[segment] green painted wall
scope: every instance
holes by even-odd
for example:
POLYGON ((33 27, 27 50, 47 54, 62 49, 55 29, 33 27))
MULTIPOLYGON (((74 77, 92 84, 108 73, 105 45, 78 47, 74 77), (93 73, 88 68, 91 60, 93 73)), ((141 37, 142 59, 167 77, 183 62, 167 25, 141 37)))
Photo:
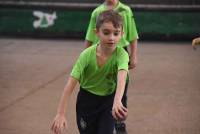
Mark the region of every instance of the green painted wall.
MULTIPOLYGON (((91 11, 77 11, 69 10, 71 11, 63 10, 56 10, 57 18, 54 25, 47 28, 40 28, 36 29, 33 27, 33 23, 36 18, 33 14, 34 9, 26 9, 4 8, 0 8, 0 35, 29 36, 41 36, 54 37, 52 36, 61 37, 70 37, 74 36, 84 38, 85 33, 87 28, 91 12, 91 11)), ((149 36, 153 37, 158 35, 163 37, 178 36, 190 37, 196 36, 200 36, 200 12, 179 12, 149 11, 135 11, 134 13, 135 19, 140 37, 149 36)), ((51 10, 42 10, 43 12, 52 14, 55 11, 51 10)))
POLYGON ((136 12, 135 15, 137 23, 137 26, 140 33, 156 33, 169 35, 174 34, 183 34, 187 35, 200 34, 200 12, 158 12, 152 11, 154 12, 136 12))
MULTIPOLYGON (((56 11, 57 17, 57 18, 54 25, 47 28, 41 28, 35 29, 33 26, 33 22, 38 19, 33 14, 33 10, 25 9, 0 9, 0 34, 4 33, 9 34, 24 34, 22 33, 33 34, 39 32, 50 34, 68 34, 68 31, 75 32, 81 32, 85 31, 88 24, 89 18, 89 12, 85 11, 80 11, 82 12, 76 11, 56 11)), ((51 14, 54 12, 52 11, 43 10, 44 13, 48 13, 51 14)), ((36 11, 38 11, 39 10, 34 10, 36 11)))

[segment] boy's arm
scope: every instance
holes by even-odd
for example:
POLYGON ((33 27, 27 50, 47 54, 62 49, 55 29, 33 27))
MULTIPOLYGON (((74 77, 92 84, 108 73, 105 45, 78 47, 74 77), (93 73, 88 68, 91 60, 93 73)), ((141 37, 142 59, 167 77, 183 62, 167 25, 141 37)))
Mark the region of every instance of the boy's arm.
POLYGON ((125 70, 122 70, 118 71, 118 74, 117 87, 115 95, 113 104, 112 113, 113 116, 116 120, 125 119, 127 115, 127 108, 124 107, 122 103, 122 97, 124 93, 125 86, 127 74, 127 71, 125 70))
POLYGON ((95 33, 96 23, 96 15, 95 11, 93 11, 90 18, 89 25, 88 26, 86 35, 85 40, 85 48, 91 47, 90 46, 94 43, 95 43, 96 38, 97 38, 95 33))
POLYGON ((132 11, 130 7, 127 13, 128 14, 127 17, 128 28, 127 31, 127 39, 130 43, 129 48, 130 46, 130 55, 129 53, 130 58, 129 69, 134 69, 136 67, 137 61, 137 44, 138 34, 135 21, 134 18, 133 12, 132 11))
POLYGON ((85 49, 91 46, 92 44, 92 42, 87 40, 85 40, 85 49))
POLYGON ((64 115, 66 111, 66 110, 68 107, 69 97, 70 99, 71 94, 73 91, 75 87, 78 82, 79 81, 74 78, 70 76, 66 85, 65 85, 63 93, 59 104, 57 112, 58 114, 62 114, 64 115))
POLYGON ((61 133, 61 130, 64 128, 62 127, 66 127, 67 123, 65 117, 66 110, 68 109, 68 105, 69 99, 75 87, 78 82, 79 81, 73 78, 74 77, 69 77, 69 79, 66 85, 65 86, 62 96, 60 100, 60 102, 57 110, 57 114, 54 120, 51 128, 54 133, 55 134, 61 133))
POLYGON ((136 67, 137 61, 137 39, 136 39, 132 41, 131 40, 129 47, 130 45, 130 56, 129 54, 130 58, 129 69, 134 69, 136 67))

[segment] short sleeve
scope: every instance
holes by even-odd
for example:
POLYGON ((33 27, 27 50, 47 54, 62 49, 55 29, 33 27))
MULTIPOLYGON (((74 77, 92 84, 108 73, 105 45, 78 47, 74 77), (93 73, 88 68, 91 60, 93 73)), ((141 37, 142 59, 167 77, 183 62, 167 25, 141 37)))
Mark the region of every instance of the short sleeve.
POLYGON ((124 70, 128 71, 128 67, 129 57, 127 52, 122 48, 120 48, 117 53, 117 58, 118 70, 124 70))
POLYGON ((74 78, 78 80, 79 82, 80 80, 82 75, 85 67, 86 67, 87 61, 87 56, 85 52, 84 54, 84 50, 80 55, 78 59, 74 65, 70 75, 74 78))
POLYGON ((138 39, 138 35, 135 22, 132 10, 129 8, 127 16, 128 30, 127 39, 129 42, 134 40, 137 39, 138 39))
POLYGON ((85 39, 94 43, 97 39, 97 37, 95 33, 96 23, 96 15, 94 11, 91 15, 90 21, 88 27, 85 39))

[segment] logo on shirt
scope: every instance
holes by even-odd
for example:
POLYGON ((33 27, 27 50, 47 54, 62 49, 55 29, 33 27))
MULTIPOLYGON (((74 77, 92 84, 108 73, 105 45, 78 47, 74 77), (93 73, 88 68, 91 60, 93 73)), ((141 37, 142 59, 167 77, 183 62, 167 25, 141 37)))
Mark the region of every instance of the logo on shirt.
POLYGON ((123 8, 118 8, 117 11, 117 12, 121 13, 119 12, 122 12, 126 10, 123 8))
POLYGON ((87 126, 86 120, 85 122, 83 118, 81 118, 80 121, 80 125, 82 130, 85 130, 87 126))

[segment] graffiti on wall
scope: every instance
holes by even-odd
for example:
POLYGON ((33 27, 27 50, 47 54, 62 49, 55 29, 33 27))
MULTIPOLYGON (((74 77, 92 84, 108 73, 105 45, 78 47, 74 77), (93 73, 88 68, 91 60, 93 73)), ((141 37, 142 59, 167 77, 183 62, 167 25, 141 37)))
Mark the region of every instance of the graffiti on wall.
POLYGON ((37 29, 38 28, 47 28, 54 25, 55 23, 55 21, 57 18, 56 12, 51 13, 53 14, 47 13, 45 13, 41 11, 34 11, 33 14, 36 18, 36 19, 33 23, 33 27, 37 29))

